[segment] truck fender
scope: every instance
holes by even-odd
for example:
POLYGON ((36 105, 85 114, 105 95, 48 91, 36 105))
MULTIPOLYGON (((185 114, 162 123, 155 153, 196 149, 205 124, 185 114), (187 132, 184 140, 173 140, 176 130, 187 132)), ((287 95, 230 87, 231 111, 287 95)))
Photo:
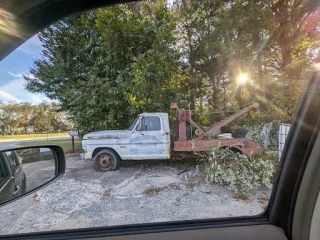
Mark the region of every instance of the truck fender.
POLYGON ((102 150, 110 150, 114 152, 118 156, 120 160, 122 160, 120 156, 117 152, 117 150, 116 152, 113 148, 107 147, 97 147, 99 148, 95 148, 93 152, 92 157, 93 159, 96 155, 96 154, 102 150))

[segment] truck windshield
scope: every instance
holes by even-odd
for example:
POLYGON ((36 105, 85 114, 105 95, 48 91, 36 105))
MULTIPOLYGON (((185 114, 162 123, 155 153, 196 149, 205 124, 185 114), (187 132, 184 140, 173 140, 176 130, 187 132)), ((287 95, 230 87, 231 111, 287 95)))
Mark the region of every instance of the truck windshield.
POLYGON ((139 117, 137 117, 133 122, 128 129, 130 131, 132 131, 137 121, 138 121, 139 117))

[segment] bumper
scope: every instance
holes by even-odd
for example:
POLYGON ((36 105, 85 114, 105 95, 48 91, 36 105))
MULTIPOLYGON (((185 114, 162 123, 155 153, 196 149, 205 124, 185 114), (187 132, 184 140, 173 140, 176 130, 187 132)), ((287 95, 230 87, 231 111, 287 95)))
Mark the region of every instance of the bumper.
POLYGON ((92 153, 90 150, 89 152, 85 141, 86 140, 82 141, 82 147, 84 155, 84 159, 91 159, 92 157, 92 153))
POLYGON ((90 160, 92 157, 92 153, 87 153, 89 152, 84 151, 84 159, 90 160))

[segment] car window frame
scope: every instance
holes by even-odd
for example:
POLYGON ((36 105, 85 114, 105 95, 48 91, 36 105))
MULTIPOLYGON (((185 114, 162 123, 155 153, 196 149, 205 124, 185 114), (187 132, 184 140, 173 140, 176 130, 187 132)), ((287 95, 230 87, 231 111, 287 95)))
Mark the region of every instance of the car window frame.
POLYGON ((5 152, 4 153, 4 154, 7 159, 10 163, 13 169, 16 170, 20 168, 21 166, 20 162, 19 161, 15 152, 13 151, 7 151, 5 152), (6 154, 9 153, 10 153, 10 157, 6 154), (14 159, 11 159, 12 158, 14 159))
POLYGON ((258 215, 222 218, 201 219, 178 221, 174 221, 155 223, 133 224, 119 226, 111 226, 76 229, 31 233, 7 235, 2 235, 2 239, 18 237, 22 239, 35 238, 33 239, 53 238, 51 239, 60 238, 67 239, 91 237, 92 238, 129 235, 145 233, 157 233, 175 231, 195 230, 200 229, 233 227, 263 225, 270 225, 278 227, 284 230, 289 239, 293 231, 290 227, 290 222, 293 214, 295 205, 293 203, 296 199, 297 190, 300 186, 299 177, 303 176, 304 170, 303 162, 308 160, 308 155, 311 151, 320 129, 320 109, 317 108, 320 104, 320 98, 318 92, 314 91, 315 87, 320 93, 320 72, 314 74, 307 85, 299 104, 291 127, 288 136, 280 162, 269 203, 265 211, 258 215), (289 212, 282 213, 277 210, 285 207, 289 212), (299 166, 292 174, 290 166, 299 166), (308 144, 305 143, 305 138, 309 138, 308 144), (281 189, 290 189, 285 191, 281 189), (300 143, 304 140, 304 144, 300 143), (301 138, 302 134, 305 137, 301 138))
POLYGON ((135 127, 139 121, 140 119, 139 115, 138 117, 135 118, 135 119, 131 124, 128 129, 130 131, 134 131, 135 127))
POLYGON ((13 151, 13 153, 15 157, 17 166, 19 167, 17 168, 21 168, 22 166, 22 160, 18 153, 15 151, 13 151))
MULTIPOLYGON (((299 187, 299 178, 303 177, 304 170, 302 162, 308 160, 308 151, 313 148, 312 141, 314 141, 313 132, 306 131, 307 127, 313 130, 318 130, 314 123, 318 121, 320 115, 317 109, 313 107, 304 109, 307 104, 303 103, 303 100, 307 100, 318 99, 314 96, 303 96, 296 111, 294 121, 290 130, 280 163, 276 178, 268 206, 265 212, 260 215, 251 217, 241 217, 222 219, 195 220, 150 224, 142 224, 138 226, 129 226, 103 227, 99 229, 92 228, 86 229, 66 230, 26 234, 10 235, 7 238, 13 238, 17 236, 21 238, 28 238, 32 237, 37 238, 51 237, 62 238, 86 237, 111 236, 140 233, 181 230, 190 229, 219 228, 229 226, 243 226, 256 225, 266 223, 281 227, 290 235, 290 228, 288 225, 290 218, 294 211, 294 197, 299 187), (303 139, 301 135, 305 130, 307 133, 306 137, 310 137, 310 142, 300 145, 303 139), (275 211, 283 206, 288 207, 289 202, 289 212, 282 213, 275 211), (288 168, 296 164, 294 172, 290 172, 288 168), (310 122, 311 119, 312 125, 304 126, 305 122, 310 122), (293 155, 299 150, 301 152, 296 156, 293 155), (286 191, 282 190, 289 186, 291 187, 286 191), (311 113, 312 110, 316 110, 314 114, 311 113), (279 198, 279 194, 284 195, 279 198), (297 148, 295 152, 293 148, 297 148)), ((17 16, 19 21, 28 23, 27 33, 30 37, 51 23, 69 15, 82 11, 104 6, 108 4, 93 0, 88 4, 76 1, 62 1, 44 2, 33 7, 22 13, 17 16)), ((12 38, 12 43, 8 44, 4 44, 0 47, 1 59, 2 59, 26 39, 22 39, 12 38)), ((120 3, 120 1, 110 1, 109 4, 120 3)), ((309 83, 308 88, 313 85, 309 83)))

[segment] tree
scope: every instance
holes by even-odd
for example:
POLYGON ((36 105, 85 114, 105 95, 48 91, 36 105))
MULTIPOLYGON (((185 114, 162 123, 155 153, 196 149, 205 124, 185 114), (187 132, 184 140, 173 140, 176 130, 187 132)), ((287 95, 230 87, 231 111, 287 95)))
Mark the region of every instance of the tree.
POLYGON ((26 103, 19 104, 18 107, 18 112, 19 126, 23 127, 25 135, 27 133, 27 129, 29 125, 30 127, 30 122, 32 118, 33 113, 33 109, 30 103, 24 102, 26 103))
POLYGON ((15 102, 10 102, 7 104, 2 104, 1 107, 0 115, 1 127, 2 134, 6 134, 7 133, 12 134, 17 133, 19 126, 19 105, 15 102))
POLYGON ((27 89, 34 92, 44 92, 48 97, 58 100, 61 104, 61 109, 69 111, 72 115, 76 127, 85 132, 101 129, 111 129, 127 127, 131 119, 138 113, 145 111, 162 111, 167 110, 171 99, 175 98, 176 90, 171 83, 179 67, 178 62, 179 56, 177 50, 172 47, 175 43, 175 21, 172 13, 163 0, 159 0, 123 5, 118 5, 70 17, 55 24, 42 32, 39 37, 44 46, 43 59, 36 61, 31 71, 35 78, 24 77, 27 81, 27 89))
POLYGON ((26 133, 31 130, 38 132, 49 131, 55 131, 57 132, 59 128, 63 131, 69 130, 73 128, 73 124, 70 115, 66 112, 61 111, 57 103, 51 102, 43 102, 38 105, 32 105, 26 102, 19 103, 15 102, 11 102, 7 103, 1 103, 0 108, 0 133, 4 135, 9 134, 26 133))
MULTIPOLYGON (((205 1, 197 2, 185 0, 176 1, 181 18, 178 25, 184 48, 184 57, 189 68, 187 85, 192 86, 193 94, 200 93, 200 95, 190 95, 190 101, 194 102, 193 96, 200 98, 206 96, 209 103, 208 109, 218 110, 222 109, 226 110, 226 101, 231 109, 252 101, 258 101, 262 104, 260 120, 279 119, 290 122, 293 116, 297 102, 305 84, 306 74, 314 62, 319 48, 319 11, 311 8, 311 1, 307 0, 299 1, 288 0, 272 1, 205 1), (242 72, 248 73, 250 80, 242 91, 242 97, 236 82, 236 76, 242 72)), ((191 104, 196 109, 195 104, 191 104)))
MULTIPOLYGON (((255 63, 259 57, 260 52, 258 48, 263 40, 263 32, 267 24, 266 19, 270 16, 266 4, 262 1, 204 1, 198 2, 185 0, 177 1, 180 22, 178 24, 182 41, 184 57, 187 61, 189 71, 188 75, 190 87, 194 94, 190 96, 191 106, 195 109, 194 97, 202 99, 204 95, 208 101, 207 109, 227 111, 227 102, 234 104, 228 104, 232 108, 243 105, 237 91, 236 77, 242 72, 251 72, 251 79, 255 82, 259 82, 259 77, 255 76, 255 72, 258 67, 255 63)), ((201 101, 200 109, 203 110, 203 101, 201 101)), ((226 117, 223 113, 220 118, 226 117)))
POLYGON ((57 23, 42 32, 40 36, 44 49, 42 59, 37 60, 30 71, 32 78, 25 76, 28 91, 43 92, 52 99, 58 100, 62 111, 68 111, 74 120, 75 127, 85 132, 93 130, 125 128, 137 113, 145 111, 167 111, 170 101, 177 101, 180 107, 207 113, 206 118, 195 115, 200 124, 208 124, 222 119, 231 111, 236 111, 255 100, 261 103, 260 116, 252 114, 251 118, 263 121, 278 120, 290 122, 293 116, 296 104, 304 86, 307 72, 311 70, 310 66, 316 61, 319 50, 319 29, 320 18, 319 10, 311 8, 311 0, 248 1, 244 0, 206 1, 175 0, 171 8, 165 0, 157 0, 113 6, 73 16, 57 23), (244 72, 249 75, 249 81, 242 90, 236 82, 237 75, 244 72))
POLYGON ((269 103, 269 109, 275 110, 282 120, 286 122, 291 122, 297 103, 309 76, 308 73, 318 57, 317 54, 319 50, 319 23, 320 25, 319 9, 313 9, 312 6, 313 1, 307 0, 298 1, 286 0, 282 0, 275 2, 270 2, 269 5, 273 15, 273 28, 267 29, 269 37, 266 47, 268 51, 267 56, 268 62, 265 64, 267 73, 272 77, 267 84, 267 91, 266 102, 269 103))

